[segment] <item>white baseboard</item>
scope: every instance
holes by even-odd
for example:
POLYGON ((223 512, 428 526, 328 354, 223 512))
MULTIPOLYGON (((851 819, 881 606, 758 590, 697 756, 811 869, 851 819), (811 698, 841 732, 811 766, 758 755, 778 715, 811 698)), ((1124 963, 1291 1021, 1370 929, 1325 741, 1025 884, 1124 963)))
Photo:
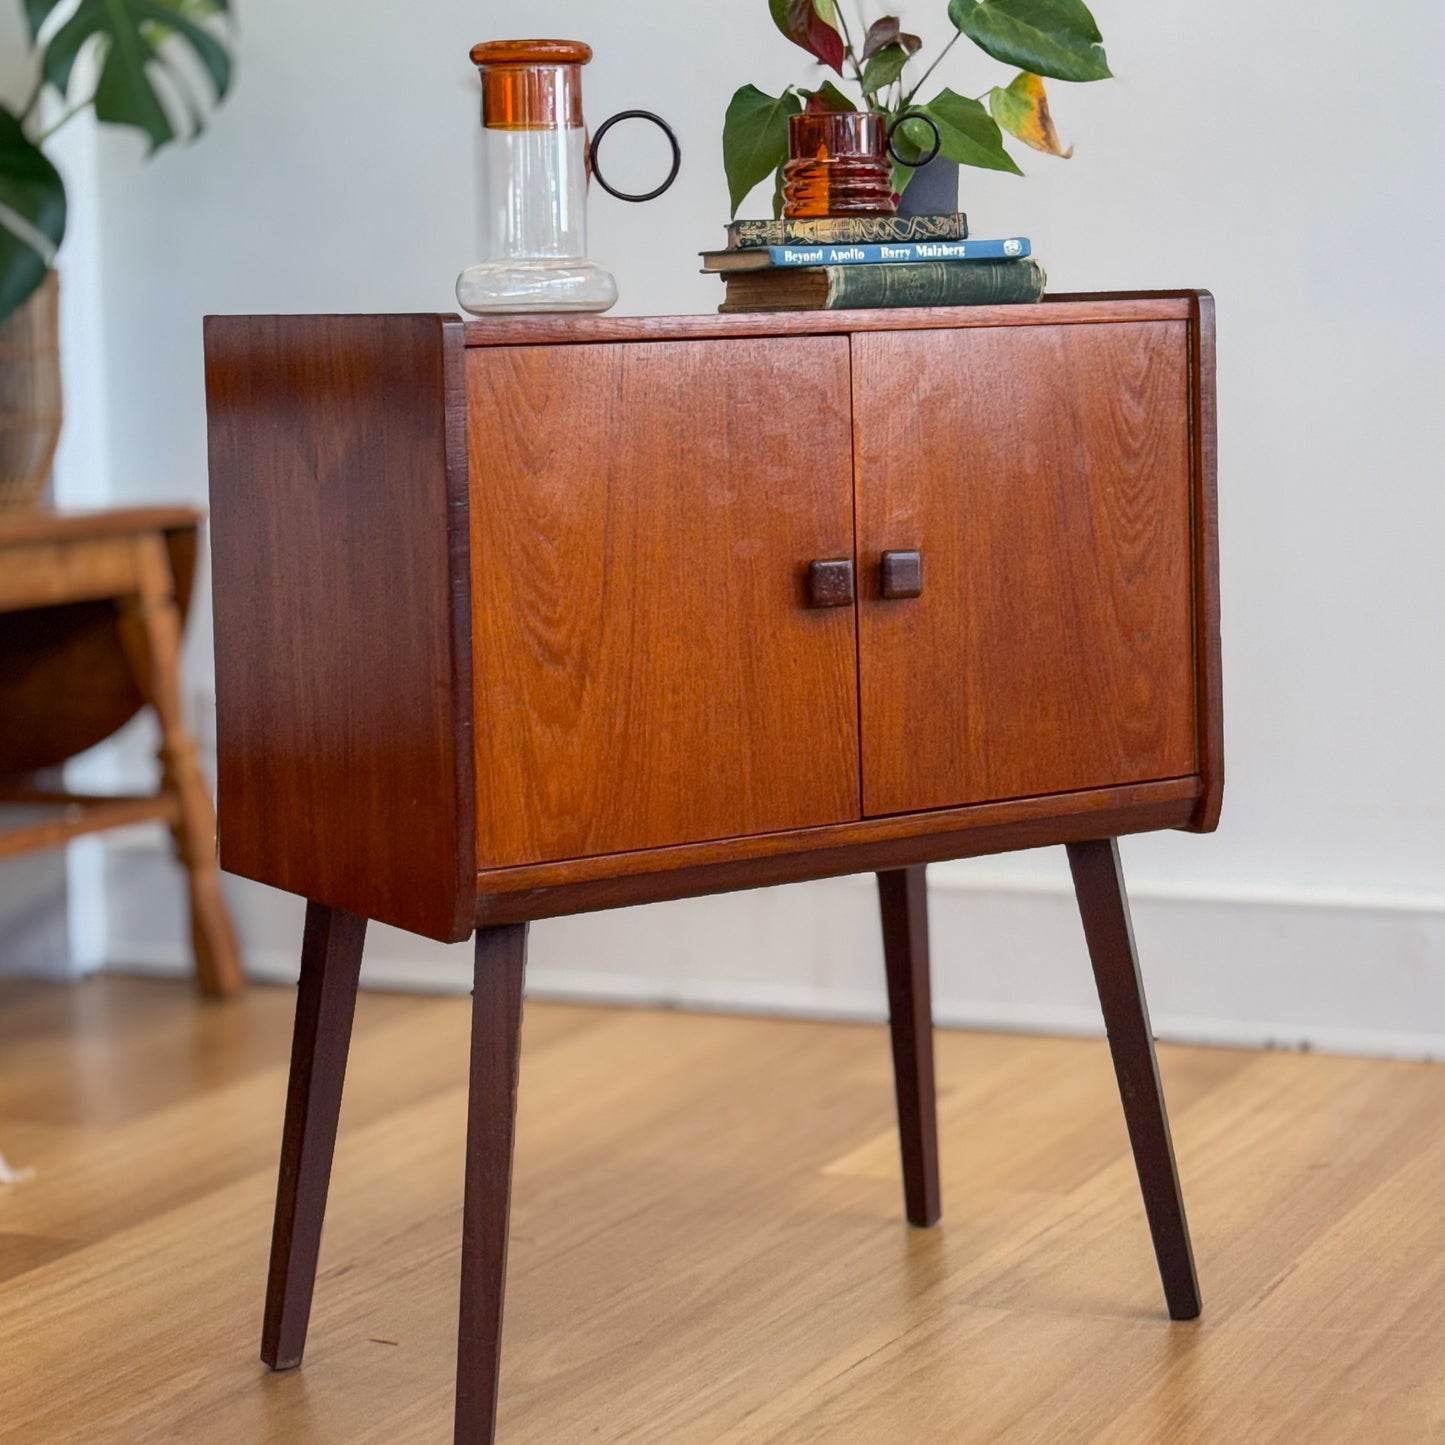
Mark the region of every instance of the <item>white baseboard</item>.
MULTIPOLYGON (((1138 888, 1132 895, 1133 915, 1156 1035, 1166 1040, 1252 1047, 1281 1047, 1407 1058, 1445 1059, 1445 901, 1138 888)), ((531 996, 840 1019, 882 1019, 885 1007, 873 880, 861 876, 549 921, 533 926, 528 988, 531 996)), ((1079 1034, 1098 1033, 1101 1022, 1074 903, 1065 881, 982 873, 951 863, 929 871, 935 1017, 940 1025, 1079 1034)), ((185 969, 179 878, 162 848, 140 834, 107 849, 108 956, 118 968, 175 974, 185 969)), ((470 986, 470 947, 440 945, 379 925, 370 932, 363 983, 375 988, 464 993, 470 986)), ((301 900, 241 880, 227 879, 253 977, 294 982, 302 916, 301 900)))

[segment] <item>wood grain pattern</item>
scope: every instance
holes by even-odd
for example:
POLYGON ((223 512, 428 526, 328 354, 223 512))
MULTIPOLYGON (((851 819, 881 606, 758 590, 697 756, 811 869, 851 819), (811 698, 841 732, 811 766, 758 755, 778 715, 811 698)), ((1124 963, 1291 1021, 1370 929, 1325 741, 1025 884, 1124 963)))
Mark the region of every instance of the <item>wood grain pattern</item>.
POLYGON ((437 316, 208 318, 206 335, 216 636, 220 826, 223 865, 231 871, 437 939, 460 939, 470 931, 474 845, 469 653, 461 644, 468 618, 466 458, 459 441, 461 324, 437 316))
POLYGON ((97 546, 107 555, 107 588, 96 587, 88 567, 46 567, 41 587, 54 587, 58 578, 84 584, 85 602, 67 596, 55 605, 0 612, 0 778, 20 778, 54 767, 112 735, 146 705, 121 645, 115 595, 134 587, 135 567, 118 553, 131 550, 136 537, 154 532, 164 536, 175 602, 184 621, 190 599, 201 514, 189 507, 120 508, 105 512, 52 512, 41 509, 0 515, 0 593, 27 566, 22 559, 34 549, 77 549, 93 559, 97 546))
POLYGON ((860 576, 859 641, 864 809, 870 816, 1186 775, 1196 771, 1187 326, 1182 321, 961 331, 944 345, 925 333, 889 332, 852 337, 860 556, 917 547, 928 555, 929 588, 906 607, 878 603, 876 568, 860 576))
POLYGON ((214 810, 184 718, 179 667, 184 608, 188 597, 199 514, 187 509, 143 508, 104 513, 29 513, 15 523, 0 517, 0 779, 0 797, 60 807, 0 835, 0 858, 57 845, 90 832, 150 819, 169 822, 178 857, 186 870, 196 978, 204 994, 231 995, 244 986, 236 940, 216 864, 214 810), (161 729, 161 783, 156 798, 86 799, 52 791, 40 771, 99 741, 143 704, 150 706, 161 729))
POLYGON ((308 1329, 355 1009, 367 919, 313 902, 307 902, 272 1235, 261 1351, 262 1361, 278 1372, 298 1368, 302 1361, 308 1329))
POLYGON ((0 547, 43 544, 131 535, 146 532, 164 532, 194 530, 202 520, 202 514, 192 506, 163 505, 159 506, 120 507, 97 510, 54 510, 40 507, 9 511, 0 509, 0 547))
POLYGON ((205 994, 220 997, 232 995, 244 985, 237 938, 222 888, 217 858, 216 819, 209 783, 199 766, 197 745, 185 725, 180 677, 182 622, 175 598, 166 545, 161 534, 149 532, 133 538, 135 580, 134 594, 119 599, 119 637, 138 689, 154 713, 160 732, 161 792, 175 800, 177 816, 171 829, 175 852, 187 876, 190 930, 197 983, 205 994))
POLYGON ((804 593, 808 561, 854 553, 846 341, 813 338, 478 350, 468 353, 479 838, 483 866, 519 865, 838 822, 858 817, 855 627, 852 608, 810 610, 804 593))
POLYGON ((133 540, 124 535, 59 543, 35 543, 22 546, 0 546, 0 612, 54 606, 59 604, 122 596, 134 591, 136 584, 133 540))
POLYGON ((1196 486, 1194 529, 1195 646, 1198 674, 1198 710, 1200 726, 1199 764, 1205 792, 1190 828, 1204 833, 1216 829, 1221 814, 1224 780, 1223 668, 1221 650, 1221 613, 1218 548, 1216 350, 1214 297, 1205 291, 1197 293, 1190 329, 1194 385, 1191 418, 1191 446, 1196 486))
POLYGON ((95 798, 66 798, 60 799, 38 799, 34 802, 18 797, 0 798, 0 859, 55 846, 89 833, 151 821, 178 822, 180 809, 174 796, 95 798))
POLYGON ((492 317, 465 323, 465 342, 468 347, 589 344, 615 342, 791 336, 909 330, 943 330, 1189 319, 1197 292, 1120 293, 1103 297, 1082 295, 1027 305, 861 310, 820 313, 774 313, 645 317, 611 316, 568 316, 492 317))
POLYGON ((915 1227, 932 1227, 941 1216, 926 876, 922 865, 877 874, 889 1008, 889 1021, 902 1165, 906 1218, 915 1227))
POLYGON ((1201 1299, 1190 1238, 1116 840, 1100 839, 1068 845, 1068 855, 1145 1207, 1170 1316, 1176 1320, 1193 1320, 1201 1313, 1201 1299))
POLYGON ((503 1310, 510 1221, 513 1160, 527 939, 527 925, 480 929, 476 934, 468 1108, 454 1445, 489 1445, 494 1440, 500 1376, 503 1310))
MULTIPOLYGON (((1167 1323, 1105 1041, 938 1030, 935 1042, 945 1220, 933 1231, 903 1225, 887 1037, 884 1027, 527 1002, 499 1438, 509 1445, 959 1445, 987 1441, 1107 1441, 1111 1445, 1343 1445, 1428 1441, 1444 1415, 1445 1264, 1438 1203, 1445 1194, 1445 1069, 1437 1064, 1159 1045, 1209 1309, 1198 1326, 1167 1323)), ((69 987, 0 981, 1 1148, 36 1177, 0 1195, 0 1401, 7 1444, 438 1445, 450 1430, 470 1000, 361 993, 307 1368, 269 1376, 255 1362, 256 1280, 265 1263, 293 990, 258 986, 224 1010, 201 1004, 185 985, 103 976, 69 987)))
POLYGON ((795 832, 478 874, 477 924, 521 921, 661 900, 907 866, 1107 836, 1185 826, 1195 812, 1201 784, 1193 778, 930 813, 923 813, 795 832))

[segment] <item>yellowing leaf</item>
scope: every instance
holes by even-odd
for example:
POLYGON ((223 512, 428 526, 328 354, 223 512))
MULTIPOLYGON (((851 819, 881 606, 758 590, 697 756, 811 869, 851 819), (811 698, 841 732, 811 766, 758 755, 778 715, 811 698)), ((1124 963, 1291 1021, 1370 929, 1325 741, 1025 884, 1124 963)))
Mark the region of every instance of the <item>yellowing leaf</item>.
POLYGON ((1046 153, 1066 158, 1072 155, 1073 148, 1064 149, 1053 123, 1043 82, 1038 75, 1023 70, 1006 88, 995 88, 990 95, 990 111, 1000 127, 1033 148, 1046 153))

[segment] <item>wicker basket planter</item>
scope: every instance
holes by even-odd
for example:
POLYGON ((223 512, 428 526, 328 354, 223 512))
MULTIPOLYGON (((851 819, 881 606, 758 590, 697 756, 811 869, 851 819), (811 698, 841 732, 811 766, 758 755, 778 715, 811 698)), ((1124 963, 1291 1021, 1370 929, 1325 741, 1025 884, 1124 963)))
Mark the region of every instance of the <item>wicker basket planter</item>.
POLYGON ((44 489, 50 472, 62 424, 62 410, 58 323, 58 277, 53 269, 33 296, 0 327, 0 508, 34 505, 44 489))

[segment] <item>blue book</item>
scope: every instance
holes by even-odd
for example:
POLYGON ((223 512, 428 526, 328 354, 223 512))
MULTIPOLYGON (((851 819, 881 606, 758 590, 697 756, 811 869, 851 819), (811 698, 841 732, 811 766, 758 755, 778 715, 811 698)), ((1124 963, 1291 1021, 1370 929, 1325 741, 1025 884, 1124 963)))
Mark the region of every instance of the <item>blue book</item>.
POLYGON ((927 240, 894 243, 792 244, 745 250, 703 252, 705 271, 731 272, 790 267, 811 267, 865 264, 916 264, 924 262, 1018 260, 1031 256, 1031 242, 1023 236, 997 239, 927 240))

